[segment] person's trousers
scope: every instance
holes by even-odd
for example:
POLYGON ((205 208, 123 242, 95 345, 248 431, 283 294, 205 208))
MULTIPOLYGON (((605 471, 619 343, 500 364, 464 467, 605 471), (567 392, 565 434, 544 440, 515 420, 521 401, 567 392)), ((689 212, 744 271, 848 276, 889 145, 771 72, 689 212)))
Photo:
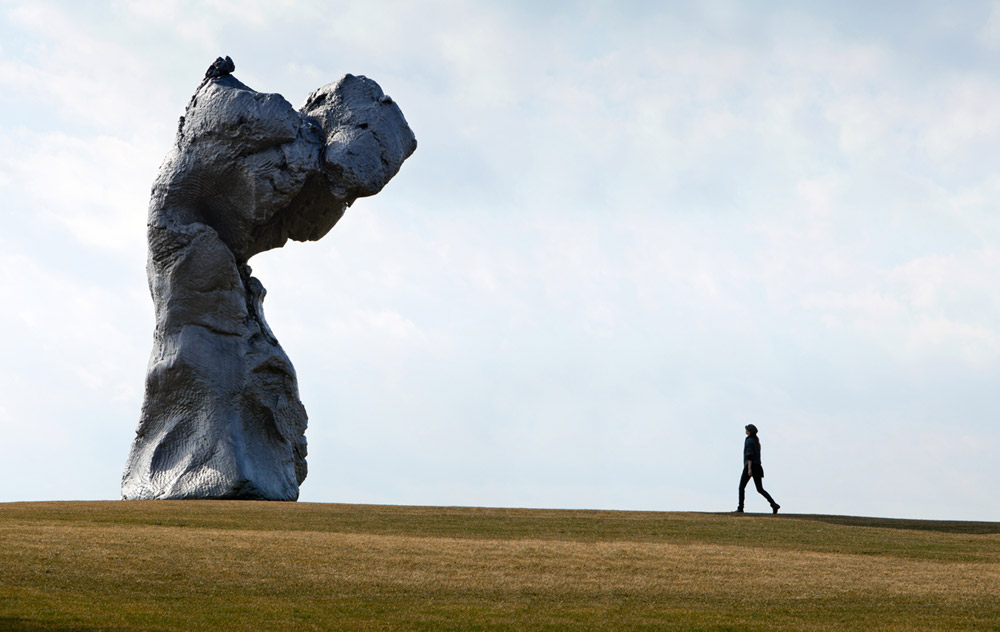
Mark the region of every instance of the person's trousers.
MULTIPOLYGON (((753 467, 753 479, 757 492, 761 494, 769 503, 773 507, 777 504, 762 486, 762 473, 761 468, 753 467)), ((747 472, 747 468, 743 467, 739 488, 739 500, 738 509, 742 510, 744 508, 745 494, 745 489, 751 477, 747 472)))

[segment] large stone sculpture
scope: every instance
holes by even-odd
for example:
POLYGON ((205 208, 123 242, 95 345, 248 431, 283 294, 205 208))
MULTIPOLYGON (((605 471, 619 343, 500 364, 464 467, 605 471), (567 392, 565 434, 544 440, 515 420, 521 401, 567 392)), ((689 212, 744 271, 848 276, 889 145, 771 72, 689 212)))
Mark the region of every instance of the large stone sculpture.
POLYGON ((298 112, 281 95, 256 92, 233 77, 234 64, 228 57, 212 64, 181 117, 175 145, 165 160, 154 183, 149 207, 147 276, 155 308, 154 345, 148 369, 141 418, 122 478, 123 499, 229 498, 295 500, 306 473, 306 412, 299 399, 295 371, 263 318, 262 306, 265 290, 246 263, 254 254, 284 245, 289 240, 318 240, 334 226, 355 199, 379 192, 416 148, 416 141, 397 105, 369 78, 349 75, 312 93, 298 112))

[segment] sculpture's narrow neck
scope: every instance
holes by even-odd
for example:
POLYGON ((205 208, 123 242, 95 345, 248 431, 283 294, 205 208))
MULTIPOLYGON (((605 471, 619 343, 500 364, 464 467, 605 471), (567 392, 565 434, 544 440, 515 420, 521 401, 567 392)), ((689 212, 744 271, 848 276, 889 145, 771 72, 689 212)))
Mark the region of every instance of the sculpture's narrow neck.
POLYGON ((266 294, 266 290, 260 281, 251 275, 252 271, 251 267, 245 263, 238 266, 240 277, 243 285, 247 311, 249 320, 257 324, 262 335, 274 345, 278 345, 278 341, 265 320, 263 310, 263 301, 266 294))

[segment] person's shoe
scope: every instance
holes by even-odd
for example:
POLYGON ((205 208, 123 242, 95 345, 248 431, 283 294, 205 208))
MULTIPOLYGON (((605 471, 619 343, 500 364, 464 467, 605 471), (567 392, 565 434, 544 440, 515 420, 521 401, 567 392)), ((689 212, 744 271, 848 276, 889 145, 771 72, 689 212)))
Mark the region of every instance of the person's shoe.
POLYGON ((773 505, 772 506, 772 512, 773 514, 777 514, 779 509, 780 509, 780 505, 776 504, 775 504, 773 505))
POLYGON ((742 508, 738 508, 731 513, 744 513, 744 509, 742 508))

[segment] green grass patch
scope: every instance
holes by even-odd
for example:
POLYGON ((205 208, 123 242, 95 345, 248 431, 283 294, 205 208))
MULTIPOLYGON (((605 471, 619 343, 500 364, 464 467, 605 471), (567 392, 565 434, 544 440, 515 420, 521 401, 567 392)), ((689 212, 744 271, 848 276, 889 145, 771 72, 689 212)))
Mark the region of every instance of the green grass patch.
POLYGON ((225 501, 0 503, 0 629, 9 630, 921 630, 1000 630, 1000 524, 893 520, 853 517, 366 506, 225 501))

